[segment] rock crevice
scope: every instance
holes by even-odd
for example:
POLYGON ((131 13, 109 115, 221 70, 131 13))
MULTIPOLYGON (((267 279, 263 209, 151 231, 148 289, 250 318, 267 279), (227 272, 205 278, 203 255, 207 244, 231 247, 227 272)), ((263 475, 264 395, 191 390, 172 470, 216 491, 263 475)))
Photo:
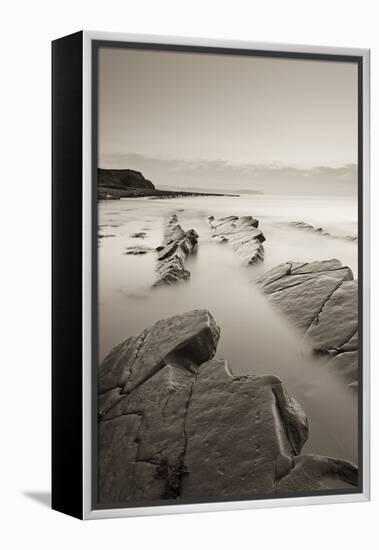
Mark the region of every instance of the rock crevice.
POLYGON ((352 388, 356 388, 358 375, 358 338, 356 337, 358 328, 358 281, 354 279, 350 268, 343 266, 339 260, 333 259, 322 261, 307 263, 294 268, 294 264, 290 262, 278 266, 259 277, 256 282, 264 294, 268 295, 270 302, 280 309, 304 334, 316 353, 325 355, 329 360, 329 365, 343 374, 352 388))

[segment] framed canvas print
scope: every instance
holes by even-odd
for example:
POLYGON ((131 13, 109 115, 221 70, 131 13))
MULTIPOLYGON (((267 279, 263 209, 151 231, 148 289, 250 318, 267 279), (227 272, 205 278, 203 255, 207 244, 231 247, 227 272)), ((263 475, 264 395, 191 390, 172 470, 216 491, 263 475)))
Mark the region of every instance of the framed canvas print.
POLYGON ((367 500, 369 491, 369 50, 81 32, 53 41, 53 425, 52 474, 53 508, 82 519, 367 500))

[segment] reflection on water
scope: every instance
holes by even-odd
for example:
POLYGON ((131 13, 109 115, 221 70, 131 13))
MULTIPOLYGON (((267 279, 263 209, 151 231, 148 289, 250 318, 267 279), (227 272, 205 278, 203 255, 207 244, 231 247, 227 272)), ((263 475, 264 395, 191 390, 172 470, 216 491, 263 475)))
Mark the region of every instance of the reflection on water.
POLYGON ((312 223, 321 211, 323 219, 315 223, 336 234, 355 234, 356 230, 353 205, 348 202, 338 209, 329 198, 323 209, 319 198, 311 208, 307 197, 303 205, 292 196, 290 204, 255 196, 242 199, 228 198, 192 198, 161 200, 135 199, 99 203, 99 216, 100 234, 111 234, 116 236, 101 239, 99 250, 99 351, 101 359, 117 344, 163 318, 197 308, 208 308, 222 330, 216 357, 226 359, 235 374, 275 374, 283 380, 290 394, 300 402, 307 414, 310 425, 310 438, 303 451, 328 455, 357 461, 357 417, 356 396, 324 364, 312 356, 303 339, 277 310, 273 310, 266 300, 254 286, 254 280, 259 274, 284 261, 308 261, 336 257, 357 272, 357 247, 355 243, 333 239, 285 226, 282 221, 301 220, 312 223), (192 276, 188 283, 150 289, 156 277, 155 270, 156 260, 154 252, 139 256, 125 256, 125 247, 133 245, 158 246, 162 239, 163 220, 175 210, 184 229, 194 228, 200 235, 198 252, 186 262, 192 276), (227 247, 211 242, 206 217, 211 214, 218 216, 229 214, 251 214, 260 219, 260 226, 266 237, 264 263, 258 266, 242 267, 237 256, 227 247), (146 231, 146 239, 131 238, 132 233, 146 231))

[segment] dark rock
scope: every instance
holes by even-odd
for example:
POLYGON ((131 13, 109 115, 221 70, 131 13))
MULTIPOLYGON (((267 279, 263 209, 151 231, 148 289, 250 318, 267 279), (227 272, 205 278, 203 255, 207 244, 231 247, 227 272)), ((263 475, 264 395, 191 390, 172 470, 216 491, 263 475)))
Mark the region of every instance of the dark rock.
POLYGON ((153 183, 144 177, 141 172, 129 169, 106 169, 98 168, 98 186, 107 187, 111 189, 122 189, 122 190, 131 188, 140 189, 155 189, 153 183))
POLYGON ((357 242, 358 238, 357 236, 345 235, 347 236, 333 235, 326 231, 321 227, 317 228, 310 224, 300 221, 289 222, 290 226, 295 228, 318 233, 326 237, 329 237, 334 239, 338 239, 347 240, 353 242, 357 242))
POLYGON ((346 378, 355 382, 357 377, 358 323, 358 282, 354 279, 350 268, 342 266, 339 260, 333 259, 302 264, 288 262, 280 265, 261 276, 256 282, 263 292, 269 296, 270 301, 289 317, 296 327, 306 334, 306 338, 310 340, 314 351, 335 358, 330 361, 330 365, 340 370, 344 370, 346 378), (356 352, 352 355, 347 355, 351 352, 356 352))
POLYGON ((212 230, 212 239, 220 243, 227 243, 238 255, 242 257, 243 263, 245 265, 253 264, 263 260, 264 256, 264 249, 262 244, 265 240, 262 232, 258 228, 259 222, 251 216, 227 216, 215 220, 214 216, 210 216, 208 220, 212 230))
MULTIPOLYGON (((358 285, 356 280, 343 281, 325 304, 318 316, 308 328, 307 334, 312 341, 315 349, 326 350, 341 349, 346 343, 351 341, 352 335, 356 335, 358 326, 357 322, 358 300, 358 285)), ((354 348, 351 349, 357 349, 357 340, 354 348)))
POLYGON ((104 393, 116 387, 122 387, 124 393, 129 391, 163 367, 165 362, 174 363, 178 362, 198 365, 212 358, 216 350, 219 337, 219 329, 211 315, 205 310, 194 310, 185 314, 172 317, 167 320, 158 321, 148 330, 143 331, 139 336, 130 338, 120 345, 113 349, 104 361, 99 373, 99 393, 104 393))
POLYGON ((152 248, 143 246, 128 246, 130 247, 126 247, 125 255, 143 255, 153 250, 152 248))
POLYGON ((345 486, 357 485, 358 481, 358 471, 356 466, 350 462, 322 456, 312 455, 305 455, 294 458, 294 466, 287 476, 280 480, 277 486, 279 492, 307 491, 312 490, 324 490, 334 488, 334 482, 337 482, 335 487, 341 487, 341 482, 346 484, 345 486))
POLYGON ((174 282, 186 280, 190 278, 190 272, 185 269, 185 260, 188 255, 194 253, 197 247, 198 237, 197 233, 192 229, 185 232, 178 223, 178 219, 176 215, 172 215, 166 226, 164 234, 164 242, 162 246, 157 247, 158 257, 158 266, 157 264, 158 279, 153 286, 158 286, 164 284, 170 284, 174 282))
POLYGON ((131 235, 131 238, 138 238, 145 239, 146 235, 146 232, 142 231, 140 232, 136 232, 131 235))
POLYGON ((273 376, 249 376, 235 377, 230 371, 225 361, 213 360, 202 365, 194 383, 185 423, 186 445, 184 455, 184 462, 190 473, 183 478, 182 497, 242 497, 269 492, 275 493, 277 480, 287 474, 293 466, 293 458, 301 449, 308 437, 308 425, 304 414, 297 403, 289 398, 280 380, 273 376))
POLYGON ((99 368, 99 499, 102 504, 116 504, 133 500, 247 497, 284 491, 296 492, 328 488, 330 484, 357 484, 357 471, 354 465, 325 457, 301 456, 301 450, 308 437, 307 419, 299 404, 289 397, 280 379, 274 376, 234 376, 225 361, 213 359, 220 334, 212 315, 204 310, 195 310, 157 323, 136 337, 130 338, 111 352, 99 368))

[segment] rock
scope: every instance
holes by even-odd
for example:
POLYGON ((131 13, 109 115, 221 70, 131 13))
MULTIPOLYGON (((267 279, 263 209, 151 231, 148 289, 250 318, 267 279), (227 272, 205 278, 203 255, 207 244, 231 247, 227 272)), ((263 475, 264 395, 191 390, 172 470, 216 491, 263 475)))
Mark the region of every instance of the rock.
MULTIPOLYGON (((358 285, 356 280, 343 281, 326 303, 317 318, 312 323, 307 330, 307 334, 312 341, 315 349, 323 351, 335 350, 339 350, 357 334, 358 324, 357 318, 358 304, 358 285)), ((352 349, 357 349, 358 341, 352 349)))
POLYGON ((129 392, 160 369, 167 363, 185 362, 190 368, 192 364, 198 365, 212 358, 216 350, 220 331, 213 318, 207 310, 194 310, 185 314, 172 317, 166 320, 159 321, 136 337, 130 338, 112 350, 103 363, 99 373, 99 393, 104 393, 119 386, 125 394, 129 392))
POLYGON ((350 351, 338 354, 334 356, 329 363, 329 366, 342 375, 346 380, 349 386, 353 385, 354 388, 354 383, 357 383, 357 374, 358 354, 358 350, 355 351, 350 351))
POLYGON ((141 172, 129 169, 106 169, 98 168, 98 185, 105 188, 114 189, 119 189, 123 190, 128 189, 155 189, 153 183, 144 177, 141 172))
POLYGON ((217 220, 211 215, 208 220, 212 230, 212 239, 220 243, 226 243, 230 245, 234 252, 241 256, 244 265, 249 265, 264 260, 264 249, 262 244, 265 240, 262 232, 258 228, 259 221, 249 216, 228 216, 220 218, 217 220))
POLYGON ((326 490, 334 487, 334 482, 336 481, 336 487, 341 487, 341 482, 346 484, 345 486, 357 485, 358 481, 358 471, 355 465, 347 461, 314 455, 305 455, 294 458, 294 466, 287 476, 279 481, 277 488, 278 492, 283 492, 318 490, 326 490))
POLYGON ((333 235, 326 231, 321 227, 317 228, 310 224, 300 221, 293 221, 288 223, 291 227, 317 233, 330 238, 337 239, 347 240, 353 242, 358 242, 358 237, 354 235, 349 235, 343 236, 337 235, 333 235))
POLYGON ((289 472, 293 464, 293 458, 301 449, 308 437, 308 426, 305 416, 298 406, 287 395, 280 380, 272 376, 252 376, 234 377, 224 361, 213 360, 201 366, 193 387, 185 424, 186 444, 184 456, 184 464, 189 473, 182 481, 182 497, 242 497, 269 492, 275 492, 277 480, 289 472))
POLYGON ((353 335, 344 345, 340 347, 340 351, 353 351, 358 349, 358 331, 356 331, 353 335))
POLYGON ((126 247, 125 252, 126 255, 143 255, 153 250, 152 248, 144 246, 128 246, 130 247, 126 247))
POLYGON ((323 354, 332 359, 329 364, 339 370, 345 370, 345 377, 351 382, 356 381, 357 376, 358 324, 358 284, 349 268, 343 266, 339 260, 331 260, 314 262, 302 264, 288 262, 280 265, 261 276, 256 282, 263 292, 269 296, 270 301, 289 317, 296 327, 306 334, 306 338, 310 341, 315 352, 323 354), (354 352, 353 356, 348 354, 354 352))
POLYGON ((225 360, 213 359, 220 332, 211 314, 204 310, 194 310, 157 323, 137 336, 130 338, 111 352, 99 368, 99 416, 98 447, 99 503, 104 504, 118 504, 130 501, 142 500, 210 498, 245 498, 282 491, 305 491, 328 488, 331 483, 356 485, 357 471, 354 465, 325 457, 301 456, 301 450, 308 437, 308 421, 299 404, 289 397, 280 379, 274 376, 234 376, 225 360))
POLYGON ((146 235, 146 232, 142 231, 141 232, 137 232, 132 234, 131 237, 134 238, 138 238, 145 239, 146 235))
POLYGON ((123 396, 105 415, 99 424, 99 502, 104 503, 117 503, 132 500, 170 498, 179 474, 183 451, 183 425, 191 389, 192 377, 190 371, 167 365, 127 396, 123 396))
POLYGON ((164 234, 164 243, 156 249, 158 253, 158 266, 157 264, 158 279, 153 286, 158 286, 164 284, 170 284, 174 282, 186 280, 190 278, 190 272, 185 269, 185 260, 188 255, 193 253, 197 250, 198 235, 193 229, 185 231, 179 226, 177 215, 172 215, 166 226, 164 234))

